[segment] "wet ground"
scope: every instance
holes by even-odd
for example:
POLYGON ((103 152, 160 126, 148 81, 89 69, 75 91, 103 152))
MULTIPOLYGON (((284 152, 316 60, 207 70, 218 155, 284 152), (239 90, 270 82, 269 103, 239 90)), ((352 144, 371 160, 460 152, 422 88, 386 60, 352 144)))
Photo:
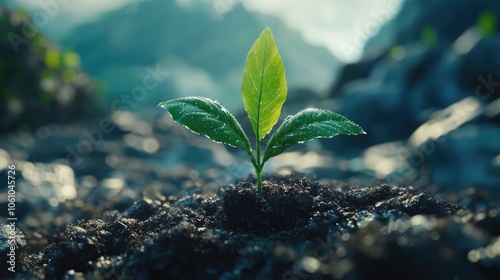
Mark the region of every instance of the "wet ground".
MULTIPOLYGON (((477 279, 495 279, 500 271, 500 226, 499 205, 488 203, 488 195, 471 190, 462 196, 448 197, 448 200, 437 199, 414 188, 404 188, 382 184, 361 188, 336 182, 329 184, 319 184, 308 178, 296 174, 266 178, 263 196, 257 195, 253 182, 244 180, 213 194, 207 194, 195 189, 183 196, 146 195, 122 211, 110 210, 69 225, 48 240, 26 236, 27 244, 21 251, 19 279, 34 277, 53 279, 477 279)), ((75 212, 86 212, 82 209, 71 209, 75 212)))
MULTIPOLYGON (((69 154, 68 146, 76 151, 86 138, 82 137, 83 128, 91 134, 92 123, 64 126, 51 125, 31 133, 15 133, 2 136, 2 176, 7 176, 7 165, 16 164, 16 208, 17 226, 16 275, 3 269, 2 278, 23 279, 382 279, 495 279, 500 271, 500 202, 484 190, 471 188, 460 191, 443 193, 417 181, 413 184, 397 185, 374 183, 360 175, 348 180, 333 180, 321 176, 321 183, 312 177, 280 169, 276 175, 265 178, 263 196, 258 195, 247 165, 237 162, 245 158, 207 139, 191 135, 166 117, 159 117, 150 125, 137 115, 116 113, 109 117, 117 128, 99 138, 95 133, 91 152, 81 156, 79 164, 69 154)), ((291 155, 301 155, 301 164, 305 164, 312 153, 294 151, 284 156, 290 164, 291 155)), ((317 170, 336 176, 342 172, 331 166, 317 170)), ((10 248, 3 245, 1 257, 3 263, 10 248)), ((0 238, 8 239, 9 229, 4 226, 0 238)), ((5 197, 0 206, 7 210, 8 202, 5 197)))

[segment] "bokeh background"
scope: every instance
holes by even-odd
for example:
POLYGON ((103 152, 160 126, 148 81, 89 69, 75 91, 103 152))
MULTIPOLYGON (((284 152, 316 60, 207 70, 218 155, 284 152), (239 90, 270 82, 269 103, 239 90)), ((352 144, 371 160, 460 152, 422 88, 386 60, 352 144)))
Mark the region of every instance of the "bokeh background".
MULTIPOLYGON (((266 167, 267 172, 285 174, 296 171, 321 179, 381 180, 400 185, 417 184, 438 191, 453 192, 475 187, 490 193, 497 200, 500 195, 500 3, 495 0, 328 1, 324 0, 309 1, 167 0, 138 1, 4 1, 0 8, 0 168, 6 175, 7 165, 15 163, 17 170, 18 211, 24 227, 47 232, 80 218, 65 210, 75 206, 75 201, 83 201, 98 210, 123 209, 145 192, 156 192, 166 195, 179 194, 194 188, 210 192, 254 172, 244 153, 192 134, 172 121, 165 112, 155 106, 158 102, 180 96, 199 95, 217 99, 233 112, 249 132, 249 123, 241 105, 240 84, 247 51, 265 26, 271 28, 284 61, 289 91, 281 118, 308 107, 316 107, 337 111, 361 125, 369 134, 306 142, 273 159, 266 167)), ((6 194, 0 200, 6 205, 6 194)))

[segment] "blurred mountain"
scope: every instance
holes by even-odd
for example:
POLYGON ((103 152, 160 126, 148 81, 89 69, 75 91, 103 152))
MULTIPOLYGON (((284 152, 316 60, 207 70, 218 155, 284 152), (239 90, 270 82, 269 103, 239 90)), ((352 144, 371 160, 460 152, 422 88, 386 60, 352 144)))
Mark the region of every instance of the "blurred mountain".
POLYGON ((73 120, 89 114, 96 108, 95 93, 89 78, 81 71, 79 66, 80 58, 76 53, 63 49, 42 35, 29 19, 27 13, 21 11, 13 12, 0 5, 0 60, 0 131, 22 128, 26 129, 38 127, 52 123, 59 123, 73 120))
POLYGON ((228 98, 229 94, 239 97, 241 80, 247 52, 264 27, 269 26, 273 32, 285 64, 287 78, 290 87, 299 86, 316 90, 325 89, 331 81, 335 71, 340 65, 327 49, 306 43, 299 33, 289 29, 277 18, 247 12, 241 5, 236 5, 223 13, 211 4, 195 1, 190 4, 180 5, 175 1, 154 0, 130 4, 120 9, 103 15, 97 21, 81 25, 62 40, 63 44, 76 50, 82 57, 82 66, 93 76, 107 83, 109 92, 114 96, 119 93, 128 93, 136 86, 141 84, 146 71, 145 67, 167 69, 173 75, 151 91, 155 96, 151 100, 157 101, 181 95, 201 95, 219 99, 228 107, 240 106, 240 98, 228 98))
POLYGON ((497 192, 500 181, 500 140, 500 52, 500 2, 496 0, 465 0, 461 1, 441 0, 432 1, 415 0, 404 2, 398 15, 381 28, 380 32, 366 43, 363 60, 347 65, 342 69, 330 94, 334 109, 360 124, 367 132, 366 136, 346 140, 341 138, 337 143, 345 151, 351 149, 357 151, 370 147, 364 154, 364 162, 377 176, 385 178, 392 176, 399 179, 414 179, 418 170, 430 178, 431 182, 452 187, 468 187, 472 185, 486 187, 497 192))
MULTIPOLYGON (((370 145, 392 140, 407 139, 414 130, 430 118, 434 112, 447 107, 467 97, 474 96, 477 87, 482 85, 484 80, 496 82, 500 80, 500 59, 498 51, 500 36, 500 2, 492 0, 465 0, 453 5, 447 0, 432 1, 417 0, 404 2, 401 10, 395 18, 382 27, 380 33, 369 40, 365 48, 364 58, 359 62, 347 65, 340 71, 339 78, 329 96, 334 97, 341 96, 342 103, 338 103, 340 111, 346 112, 361 111, 365 113, 352 117, 360 122, 370 122, 369 133, 362 145, 366 147, 370 145)), ((500 90, 489 87, 485 89, 491 91, 489 101, 494 100, 500 90)))
POLYGON ((443 45, 448 45, 452 44, 469 28, 473 26, 477 27, 489 35, 497 30, 496 22, 499 10, 499 2, 494 0, 479 0, 475 1, 469 0, 452 2, 448 0, 427 1, 418 0, 414 1, 405 1, 399 14, 392 20, 382 27, 379 33, 367 41, 364 50, 365 57, 374 56, 394 47, 400 45, 406 45, 418 42, 430 45, 436 44, 443 45), (450 3, 455 3, 451 7, 450 3))

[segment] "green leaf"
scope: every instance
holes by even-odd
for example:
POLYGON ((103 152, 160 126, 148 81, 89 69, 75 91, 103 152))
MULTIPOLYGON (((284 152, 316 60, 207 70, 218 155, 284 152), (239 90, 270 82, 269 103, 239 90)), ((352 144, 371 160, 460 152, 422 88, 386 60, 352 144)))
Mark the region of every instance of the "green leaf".
POLYGON ((330 138, 340 134, 349 135, 366 134, 361 127, 339 114, 330 111, 317 109, 306 109, 293 116, 287 117, 272 137, 266 147, 264 154, 264 162, 272 157, 280 154, 287 148, 296 144, 317 138, 330 138))
POLYGON ((265 135, 269 133, 278 120, 280 115, 282 106, 285 101, 287 93, 287 88, 285 76, 284 65, 271 32, 267 27, 260 35, 251 48, 248 54, 245 68, 242 80, 242 97, 245 109, 252 124, 253 130, 258 140, 262 139, 265 135))
POLYGON ((174 120, 180 124, 186 127, 194 133, 203 135, 215 141, 235 147, 240 147, 249 152, 252 150, 248 139, 240 125, 232 114, 218 102, 204 97, 183 97, 159 103, 158 106, 167 110, 174 120))

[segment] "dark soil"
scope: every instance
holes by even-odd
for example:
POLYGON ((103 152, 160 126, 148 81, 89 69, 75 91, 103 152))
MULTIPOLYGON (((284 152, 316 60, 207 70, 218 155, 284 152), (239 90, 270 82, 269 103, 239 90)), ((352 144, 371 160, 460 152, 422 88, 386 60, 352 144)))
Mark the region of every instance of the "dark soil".
POLYGON ((500 240, 492 237, 500 234, 500 207, 491 203, 487 195, 472 191, 447 201, 434 198, 412 187, 398 187, 381 184, 363 188, 344 186, 338 183, 330 185, 320 184, 298 175, 276 176, 265 181, 263 195, 258 195, 252 182, 245 180, 227 187, 216 194, 204 194, 195 190, 183 197, 145 196, 123 212, 109 211, 95 218, 78 221, 50 240, 44 250, 35 250, 42 246, 33 238, 21 249, 17 279, 182 279, 496 279, 500 273, 500 240))

